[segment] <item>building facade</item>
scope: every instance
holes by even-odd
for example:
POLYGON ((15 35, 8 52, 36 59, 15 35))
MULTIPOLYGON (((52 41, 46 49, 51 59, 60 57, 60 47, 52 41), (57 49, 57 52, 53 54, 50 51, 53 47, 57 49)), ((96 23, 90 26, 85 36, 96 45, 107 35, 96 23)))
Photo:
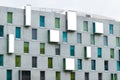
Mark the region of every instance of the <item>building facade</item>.
POLYGON ((111 19, 103 18, 97 18, 93 17, 90 15, 82 15, 78 12, 67 10, 69 11, 59 10, 54 11, 52 10, 50 11, 38 9, 39 10, 32 9, 30 5, 28 5, 23 9, 4 7, 0 7, 0 79, 3 80, 120 80, 120 22, 111 19))

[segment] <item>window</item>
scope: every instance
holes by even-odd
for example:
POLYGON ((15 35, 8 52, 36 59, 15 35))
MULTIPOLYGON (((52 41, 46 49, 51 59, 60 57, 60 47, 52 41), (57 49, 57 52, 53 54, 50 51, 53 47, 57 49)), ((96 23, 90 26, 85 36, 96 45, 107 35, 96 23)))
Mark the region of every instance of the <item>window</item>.
POLYGON ((31 80, 31 72, 26 70, 25 71, 21 71, 20 69, 19 74, 19 80, 31 80))
POLYGON ((17 55, 16 54, 15 59, 16 59, 15 64, 16 67, 20 67, 21 65, 21 56, 17 55))
POLYGON ((88 31, 88 21, 83 21, 83 25, 84 31, 88 31))
POLYGON ((102 48, 98 48, 98 58, 101 58, 102 56, 102 48))
POLYGON ((12 70, 7 70, 7 80, 12 80, 12 70))
POLYGON ((96 68, 96 61, 95 60, 91 60, 91 70, 95 70, 96 68))
POLYGON ((48 60, 48 68, 53 68, 53 65, 52 58, 49 57, 48 60))
POLYGON ((108 68, 108 61, 105 60, 104 63, 104 70, 106 70, 107 72, 108 68))
POLYGON ((40 54, 45 54, 45 43, 40 43, 40 54))
POLYGON ((0 54, 0 66, 3 66, 3 56, 4 55, 0 54))
POLYGON ((117 61, 117 71, 120 71, 120 61, 117 61))
POLYGON ((40 27, 45 27, 45 16, 40 16, 40 27))
POLYGON ((114 58, 114 48, 110 48, 110 58, 114 58))
POLYGON ((117 74, 115 73, 114 75, 112 72, 111 76, 111 80, 117 80, 117 74))
POLYGON ((40 71, 40 80, 45 80, 45 71, 40 71))
POLYGON ((87 72, 85 72, 85 80, 89 80, 89 73, 87 72))
POLYGON ((13 13, 11 12, 7 12, 7 23, 12 23, 12 19, 13 13))
POLYGON ((21 28, 20 27, 16 27, 16 38, 21 38, 21 28))
POLYGON ((82 43, 82 37, 81 33, 77 33, 77 43, 82 43))
POLYGON ((119 47, 120 47, 120 37, 116 37, 116 46, 119 47))
POLYGON ((82 59, 78 59, 77 62, 78 66, 78 70, 81 70, 82 68, 82 59))
POLYGON ((72 45, 70 47, 70 56, 74 56, 75 54, 75 47, 76 46, 72 45))
POLYGON ((118 50, 118 57, 120 61, 120 50, 118 50))
POLYGON ((37 68, 37 58, 38 57, 34 56, 32 58, 32 66, 33 68, 37 68))
POLYGON ((0 25, 0 37, 3 37, 4 35, 4 26, 0 25))
POLYGON ((55 28, 60 28, 60 18, 55 18, 55 28))
POLYGON ((32 38, 33 40, 37 40, 37 29, 32 29, 32 38))
POLYGON ((56 44, 55 47, 55 51, 56 55, 60 55, 60 44, 56 44))
POLYGON ((63 40, 61 41, 66 42, 67 42, 67 32, 63 32, 63 36, 62 34, 63 40))
POLYGON ((61 80, 60 76, 60 72, 57 71, 56 74, 56 80, 61 80))
POLYGON ((24 53, 29 53, 29 42, 24 42, 24 53))
POLYGON ((102 80, 102 73, 98 73, 98 80, 102 80))
POLYGON ((70 77, 71 75, 71 80, 75 80, 75 72, 71 72, 70 77))
POLYGON ((109 24, 109 33, 112 34, 113 34, 113 24, 109 24))
POLYGON ((104 46, 108 46, 108 37, 106 36, 104 36, 104 46))
POLYGON ((90 36, 90 43, 94 45, 95 45, 95 36, 96 35, 92 34, 90 36))

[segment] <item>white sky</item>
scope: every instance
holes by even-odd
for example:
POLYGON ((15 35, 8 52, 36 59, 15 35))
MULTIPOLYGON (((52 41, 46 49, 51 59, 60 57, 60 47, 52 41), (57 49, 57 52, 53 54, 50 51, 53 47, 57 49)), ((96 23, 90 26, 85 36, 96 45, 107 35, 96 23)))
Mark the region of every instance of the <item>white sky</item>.
POLYGON ((115 19, 119 19, 120 21, 120 0, 0 0, 0 6, 16 7, 20 8, 26 5, 26 4, 30 4, 34 7, 47 8, 63 9, 78 10, 76 11, 83 12, 92 14, 96 14, 105 16, 110 17, 115 19))

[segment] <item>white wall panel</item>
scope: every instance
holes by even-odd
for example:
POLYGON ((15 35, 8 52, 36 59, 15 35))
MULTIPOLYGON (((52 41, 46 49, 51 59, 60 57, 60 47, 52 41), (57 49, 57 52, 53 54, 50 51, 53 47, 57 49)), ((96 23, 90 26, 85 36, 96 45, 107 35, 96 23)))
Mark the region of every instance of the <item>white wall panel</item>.
POLYGON ((85 56, 86 54, 85 58, 91 58, 91 48, 92 47, 89 46, 85 47, 85 56))
POLYGON ((31 5, 27 5, 26 7, 25 5, 25 26, 31 26, 31 5))
POLYGON ((59 42, 60 38, 59 40, 59 31, 55 30, 49 30, 49 35, 50 39, 49 37, 49 42, 59 42))
POLYGON ((75 70, 75 60, 71 58, 65 58, 65 64, 64 62, 65 66, 65 70, 75 70))
POLYGON ((95 23, 95 33, 101 34, 104 33, 103 24, 104 23, 96 22, 95 23))

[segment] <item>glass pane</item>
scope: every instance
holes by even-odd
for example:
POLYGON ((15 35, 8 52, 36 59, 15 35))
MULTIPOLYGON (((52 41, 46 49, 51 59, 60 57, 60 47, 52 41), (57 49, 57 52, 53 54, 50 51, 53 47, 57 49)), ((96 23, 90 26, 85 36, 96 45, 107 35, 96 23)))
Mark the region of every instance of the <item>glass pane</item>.
POLYGON ((48 58, 48 68, 52 68, 52 58, 48 58))
POLYGON ((37 29, 32 29, 32 38, 33 40, 37 40, 37 29))
POLYGON ((98 57, 101 58, 102 56, 102 49, 100 48, 98 48, 98 57))
POLYGON ((78 59, 78 68, 79 70, 82 69, 82 60, 80 59, 78 59))
POLYGON ((12 12, 8 12, 7 15, 7 21, 8 23, 12 23, 12 12))
POLYGON ((45 27, 45 16, 40 16, 40 27, 45 27))
POLYGON ((24 42, 24 53, 29 53, 29 42, 24 42))
POLYGON ((63 42, 67 42, 67 32, 63 32, 63 42))
POLYGON ((75 72, 71 72, 71 80, 75 80, 75 72))
POLYGON ((32 67, 36 68, 37 66, 37 57, 33 56, 35 57, 32 57, 32 67))
POLYGON ((16 38, 21 38, 21 28, 20 27, 16 27, 16 38))
POLYGON ((95 45, 95 37, 92 33, 91 35, 91 39, 90 37, 91 41, 90 39, 91 43, 91 44, 95 45))
POLYGON ((84 31, 88 31, 88 21, 84 21, 83 23, 84 29, 84 31))
POLYGON ((81 33, 77 33, 77 43, 81 43, 82 42, 82 38, 81 33))
POLYGON ((109 33, 112 34, 113 34, 113 24, 109 24, 109 33))
POLYGON ((111 48, 110 51, 110 57, 113 58, 114 58, 114 49, 111 48))
POLYGON ((3 55, 0 55, 0 66, 3 66, 3 55))
POLYGON ((55 18, 55 28, 60 28, 60 18, 55 18))
POLYGON ((14 66, 19 67, 21 66, 21 57, 20 56, 16 56, 16 65, 14 66))
POLYGON ((104 45, 107 46, 108 44, 108 37, 106 36, 104 36, 104 45))
POLYGON ((0 37, 3 37, 4 33, 4 28, 1 24, 0 26, 0 37))
POLYGON ((45 54, 45 43, 40 43, 40 54, 45 54))
POLYGON ((12 70, 7 70, 7 80, 12 80, 12 70))
POLYGON ((75 50, 74 49, 75 47, 74 46, 70 46, 70 56, 74 56, 75 50))
POLYGON ((60 80, 60 72, 56 72, 56 80, 60 80))
POLYGON ((60 44, 56 44, 55 47, 55 51, 56 55, 60 55, 60 44))

